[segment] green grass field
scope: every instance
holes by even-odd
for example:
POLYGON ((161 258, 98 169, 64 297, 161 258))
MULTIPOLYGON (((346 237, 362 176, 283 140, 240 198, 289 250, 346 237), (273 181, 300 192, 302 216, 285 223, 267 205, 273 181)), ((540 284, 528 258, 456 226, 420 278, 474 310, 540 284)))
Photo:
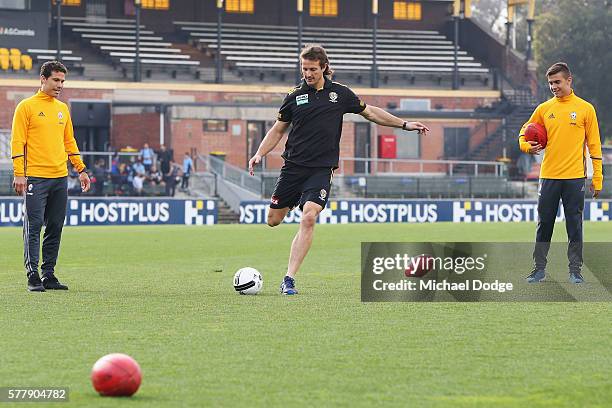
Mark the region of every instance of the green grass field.
MULTIPOLYGON (((413 225, 389 224, 318 226, 313 247, 297 279, 299 295, 288 299, 277 293, 296 226, 284 225, 274 230, 263 226, 163 227, 66 227, 56 274, 71 288, 68 292, 27 293, 22 263, 21 229, 0 228, 0 386, 70 387, 70 405, 77 407, 329 406, 466 407, 605 407, 612 401, 612 303, 360 303, 360 241, 532 241, 535 224, 437 224, 413 225), (131 354, 143 368, 143 383, 137 394, 129 399, 102 398, 94 392, 88 376, 95 360, 113 351, 131 354), (257 296, 239 296, 232 289, 233 272, 243 266, 256 266, 264 275, 264 290, 257 296)), ((588 241, 612 241, 612 223, 585 223, 585 235, 588 241)), ((563 224, 556 225, 555 240, 565 240, 563 224)))

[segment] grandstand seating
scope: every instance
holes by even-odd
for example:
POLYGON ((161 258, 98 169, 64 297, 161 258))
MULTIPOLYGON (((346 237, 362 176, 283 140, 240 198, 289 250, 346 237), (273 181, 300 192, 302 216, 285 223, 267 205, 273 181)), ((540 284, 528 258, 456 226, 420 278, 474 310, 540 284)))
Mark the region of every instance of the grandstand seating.
POLYGON ((23 54, 21 57, 22 68, 27 71, 29 71, 32 69, 33 63, 31 56, 27 55, 28 54, 23 54))
POLYGON ((23 54, 20 49, 14 48, 10 48, 10 50, 6 48, 0 48, 0 70, 5 71, 11 70, 16 71, 24 70, 28 71, 32 69, 32 60, 31 56, 27 54, 23 54))
MULTIPOLYGON (((407 79, 414 84, 417 79, 435 79, 439 83, 444 79, 450 79, 454 69, 454 46, 445 36, 436 31, 394 30, 379 30, 377 45, 377 67, 384 82, 391 76, 407 79)), ((296 56, 297 36, 296 27, 231 24, 225 23, 222 32, 222 55, 228 68, 236 70, 239 74, 277 74, 294 72, 296 67, 296 56)), ((372 47, 372 32, 368 29, 326 28, 324 35, 318 28, 305 28, 302 39, 304 43, 319 43, 328 49, 334 72, 359 78, 365 76, 371 69, 373 62, 371 53, 372 47)), ((192 43, 211 55, 216 55, 217 28, 215 23, 174 21, 176 29, 192 43)), ((489 84, 490 70, 461 49, 458 54, 458 66, 461 79, 464 85, 469 81, 481 86, 489 84)))
MULTIPOLYGON (((61 50, 61 60, 64 65, 71 71, 75 71, 82 74, 84 70, 82 63, 83 57, 74 55, 72 50, 61 50)), ((36 62, 39 66, 43 63, 47 61, 57 60, 57 50, 53 49, 27 49, 28 53, 32 55, 32 60, 36 62)))
MULTIPOLYGON (((125 78, 131 70, 136 57, 136 32, 133 20, 124 20, 114 19, 109 23, 102 23, 90 22, 83 18, 72 17, 62 24, 71 30, 72 34, 94 47, 116 69, 121 69, 125 78)), ((192 60, 190 55, 183 53, 181 49, 173 47, 172 43, 164 41, 163 37, 155 35, 154 31, 148 30, 141 24, 139 53, 141 59, 140 61, 147 77, 151 75, 152 71, 165 71, 170 72, 174 78, 177 72, 188 72, 197 76, 198 73, 196 69, 200 65, 200 61, 192 60)))
POLYGON ((7 54, 0 54, 0 69, 3 71, 8 71, 10 66, 9 55, 7 54))

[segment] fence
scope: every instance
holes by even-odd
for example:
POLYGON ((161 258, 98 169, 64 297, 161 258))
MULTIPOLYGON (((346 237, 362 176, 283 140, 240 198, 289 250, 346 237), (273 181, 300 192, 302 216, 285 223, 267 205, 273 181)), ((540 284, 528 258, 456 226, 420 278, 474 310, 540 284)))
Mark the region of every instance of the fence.
POLYGON ((221 178, 234 184, 252 193, 260 195, 262 194, 262 177, 258 175, 251 176, 247 171, 231 164, 227 163, 218 157, 198 155, 197 160, 199 172, 206 171, 214 174, 221 178))

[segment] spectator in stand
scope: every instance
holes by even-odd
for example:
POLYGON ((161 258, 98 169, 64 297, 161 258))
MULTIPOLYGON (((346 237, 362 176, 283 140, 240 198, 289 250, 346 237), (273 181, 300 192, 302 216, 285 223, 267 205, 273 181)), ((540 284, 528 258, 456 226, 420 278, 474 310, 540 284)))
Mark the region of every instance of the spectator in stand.
POLYGON ((150 172, 148 176, 148 179, 152 184, 159 185, 163 182, 163 176, 161 172, 159 171, 155 165, 153 165, 150 172))
POLYGON ((187 190, 189 186, 189 180, 191 173, 193 169, 193 161, 188 152, 185 152, 185 154, 183 160, 183 171, 181 187, 182 190, 187 190))
POLYGON ((154 153, 153 149, 149 147, 148 143, 144 143, 143 147, 140 151, 140 157, 144 166, 146 172, 148 173, 153 163, 155 153, 154 153))
POLYGON ((168 150, 165 145, 161 145, 160 149, 157 154, 159 162, 159 166, 161 171, 164 175, 168 174, 170 170, 170 162, 173 158, 173 156, 172 151, 168 150))
POLYGON ((140 175, 145 176, 147 172, 145 165, 143 163, 142 158, 138 157, 132 167, 133 168, 134 176, 136 175, 140 175))
POLYGON ((135 174, 135 169, 134 169, 136 161, 134 156, 132 156, 129 163, 125 166, 125 177, 126 183, 125 181, 126 186, 128 189, 129 194, 133 194, 133 180, 136 173, 135 174))
POLYGON ((104 184, 107 174, 105 167, 104 159, 97 159, 93 171, 93 175, 94 181, 93 179, 94 190, 93 192, 94 196, 104 196, 104 184))
POLYGON ((121 195, 130 189, 128 187, 129 183, 128 181, 130 169, 130 165, 125 163, 120 163, 119 165, 120 181, 120 187, 119 191, 121 195))
POLYGON ((143 189, 145 177, 143 173, 136 173, 134 177, 132 183, 134 195, 140 196, 143 195, 143 189))
POLYGON ((176 188, 179 178, 180 166, 171 159, 169 164, 170 170, 166 175, 165 180, 166 185, 165 188, 166 196, 174 197, 176 188))
POLYGON ((81 194, 82 193, 82 189, 80 184, 79 175, 74 169, 70 169, 69 176, 67 182, 67 191, 69 196, 77 196, 81 194))
POLYGON ((113 187, 114 194, 120 194, 121 190, 121 172, 119 158, 119 154, 115 153, 112 158, 111 163, 111 170, 110 174, 111 180, 113 187))

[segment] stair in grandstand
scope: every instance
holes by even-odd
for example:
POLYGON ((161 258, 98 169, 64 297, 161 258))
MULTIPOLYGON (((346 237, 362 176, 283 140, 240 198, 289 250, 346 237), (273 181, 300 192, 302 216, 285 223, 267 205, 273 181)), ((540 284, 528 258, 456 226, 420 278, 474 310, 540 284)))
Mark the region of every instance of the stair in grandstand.
POLYGON ((191 175, 189 193, 190 198, 197 197, 214 197, 217 199, 218 219, 218 223, 228 224, 233 223, 237 223, 239 220, 239 214, 231 208, 217 192, 217 176, 211 172, 205 172, 201 171, 191 175))
POLYGON ((233 211, 225 201, 219 198, 217 201, 217 210, 218 212, 217 223, 222 224, 231 224, 239 222, 239 214, 233 211))
MULTIPOLYGON (((504 130, 504 125, 500 125, 496 130, 487 135, 483 141, 475 147, 465 156, 463 160, 480 161, 496 160, 502 157, 504 142, 503 134, 504 130)), ((529 118, 536 106, 534 101, 530 100, 531 104, 512 105, 512 112, 505 116, 506 148, 512 149, 513 145, 517 143, 519 132, 522 126, 529 118)), ((457 174, 465 174, 470 171, 469 167, 465 164, 456 166, 454 170, 457 174)))
POLYGON ((523 88, 517 87, 519 88, 504 89, 503 96, 512 104, 518 106, 536 106, 538 103, 536 96, 532 93, 530 89, 523 88))

